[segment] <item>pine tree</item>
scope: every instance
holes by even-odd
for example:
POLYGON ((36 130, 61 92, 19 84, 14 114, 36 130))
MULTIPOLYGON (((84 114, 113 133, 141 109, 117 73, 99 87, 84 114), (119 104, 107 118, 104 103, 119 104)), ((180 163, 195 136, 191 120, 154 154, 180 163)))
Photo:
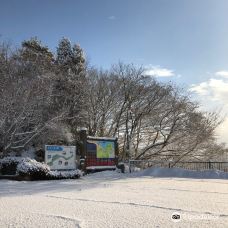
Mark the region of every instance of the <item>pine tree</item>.
POLYGON ((70 67, 72 62, 73 54, 70 40, 66 38, 62 38, 59 43, 57 49, 57 54, 56 63, 59 69, 59 70, 67 72, 70 67))
POLYGON ((72 70, 76 75, 83 76, 82 74, 85 73, 85 60, 84 53, 80 46, 81 45, 75 44, 72 49, 73 54, 72 65, 72 70))
POLYGON ((29 40, 26 40, 22 42, 22 48, 20 51, 21 62, 26 63, 27 67, 28 70, 32 69, 34 73, 41 74, 50 71, 53 64, 54 58, 52 53, 47 47, 42 44, 40 40, 39 40, 35 37, 34 37, 29 40))
POLYGON ((83 121, 85 117, 84 113, 85 105, 85 85, 84 87, 85 79, 85 60, 83 51, 79 45, 71 45, 71 42, 66 38, 61 39, 57 48, 56 66, 57 70, 57 76, 55 84, 55 106, 60 108, 64 106, 68 111, 67 118, 66 122, 70 128, 72 133, 75 135, 77 126, 83 125, 83 121))

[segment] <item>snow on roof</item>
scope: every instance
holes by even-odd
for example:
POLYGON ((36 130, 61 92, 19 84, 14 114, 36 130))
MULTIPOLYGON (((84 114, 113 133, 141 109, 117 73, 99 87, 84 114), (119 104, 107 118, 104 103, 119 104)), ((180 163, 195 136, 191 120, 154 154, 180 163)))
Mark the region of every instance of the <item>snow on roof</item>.
POLYGON ((87 139, 91 139, 102 140, 117 140, 117 137, 97 137, 91 136, 87 136, 87 139))
POLYGON ((85 168, 88 170, 96 170, 109 169, 116 169, 116 166, 89 166, 85 168))

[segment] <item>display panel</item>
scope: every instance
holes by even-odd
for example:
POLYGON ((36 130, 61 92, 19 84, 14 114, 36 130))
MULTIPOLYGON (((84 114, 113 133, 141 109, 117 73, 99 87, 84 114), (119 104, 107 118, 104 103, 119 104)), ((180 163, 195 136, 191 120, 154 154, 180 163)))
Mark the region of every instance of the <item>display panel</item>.
POLYGON ((46 145, 45 148, 45 161, 48 166, 49 164, 50 169, 53 170, 67 170, 76 169, 76 163, 75 159, 76 151, 76 147, 74 146, 64 146, 50 145, 46 145))

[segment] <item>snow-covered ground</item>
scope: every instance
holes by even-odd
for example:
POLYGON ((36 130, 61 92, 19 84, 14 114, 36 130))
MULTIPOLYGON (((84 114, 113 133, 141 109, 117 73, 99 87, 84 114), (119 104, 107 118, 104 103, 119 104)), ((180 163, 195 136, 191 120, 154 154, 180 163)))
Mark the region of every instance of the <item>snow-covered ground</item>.
POLYGON ((228 179, 212 179, 215 178, 227 178, 228 176, 217 172, 217 174, 212 173, 205 175, 208 179, 199 179, 203 176, 202 172, 196 172, 190 175, 188 171, 174 170, 169 173, 167 169, 151 169, 146 171, 130 174, 123 174, 112 171, 108 171, 89 175, 77 180, 42 181, 30 182, 18 182, 14 181, 0 180, 0 227, 56 227, 90 227, 94 228, 99 227, 173 227, 228 227, 228 179), (179 213, 181 217, 180 221, 176 223, 170 218, 174 212, 179 213), (167 177, 170 176, 181 176, 181 174, 192 178, 185 178, 167 177))

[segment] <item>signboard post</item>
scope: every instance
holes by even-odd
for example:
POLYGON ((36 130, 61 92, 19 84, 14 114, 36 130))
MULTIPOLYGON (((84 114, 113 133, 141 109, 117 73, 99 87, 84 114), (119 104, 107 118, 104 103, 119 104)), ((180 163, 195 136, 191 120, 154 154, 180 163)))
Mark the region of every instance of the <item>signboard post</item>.
POLYGON ((71 170, 76 169, 76 147, 74 146, 67 146, 49 145, 45 145, 45 163, 49 166, 51 170, 71 170))

